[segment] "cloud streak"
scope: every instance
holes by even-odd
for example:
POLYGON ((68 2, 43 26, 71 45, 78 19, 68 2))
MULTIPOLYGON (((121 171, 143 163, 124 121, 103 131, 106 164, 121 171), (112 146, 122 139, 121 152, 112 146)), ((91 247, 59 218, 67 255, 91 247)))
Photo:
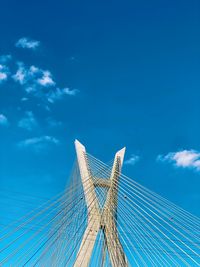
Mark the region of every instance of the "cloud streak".
POLYGON ((139 156, 134 154, 132 154, 129 159, 125 160, 124 164, 129 165, 135 165, 135 163, 139 161, 139 156))
POLYGON ((23 149, 28 149, 28 148, 32 149, 36 152, 40 152, 45 149, 49 147, 50 146, 54 145, 58 145, 60 143, 58 139, 54 137, 46 135, 45 136, 35 137, 27 139, 24 140, 18 143, 18 148, 23 149))
POLYGON ((38 125, 37 121, 32 111, 28 111, 25 113, 25 117, 21 119, 18 123, 18 127, 22 128, 28 131, 31 131, 37 127, 38 125))
POLYGON ((65 96, 67 95, 69 96, 73 96, 78 95, 76 94, 80 91, 76 89, 62 88, 64 89, 57 88, 56 89, 49 92, 47 98, 50 103, 54 103, 56 100, 60 100, 61 99, 65 96))
POLYGON ((62 126, 62 122, 60 121, 54 120, 54 119, 50 117, 46 119, 47 125, 51 128, 53 128, 62 126))
POLYGON ((15 46, 19 48, 31 49, 34 50, 39 47, 40 43, 39 41, 35 40, 25 37, 22 38, 21 38, 16 42, 15 46))
POLYGON ((184 168, 193 169, 197 171, 200 171, 200 152, 199 152, 195 150, 184 150, 176 152, 171 152, 164 156, 163 155, 159 155, 157 158, 159 161, 172 163, 175 167, 179 167, 184 168))

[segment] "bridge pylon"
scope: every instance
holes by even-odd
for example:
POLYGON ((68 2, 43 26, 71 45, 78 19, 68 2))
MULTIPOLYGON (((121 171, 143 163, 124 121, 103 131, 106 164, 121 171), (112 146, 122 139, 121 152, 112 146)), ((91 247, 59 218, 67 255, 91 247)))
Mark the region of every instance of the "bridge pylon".
POLYGON ((74 267, 88 267, 91 261, 92 254, 99 231, 102 230, 104 237, 104 244, 107 249, 112 267, 127 267, 128 265, 127 259, 118 235, 117 226, 116 224, 117 220, 117 203, 118 185, 119 179, 124 157, 125 152, 125 148, 118 151, 115 155, 114 161, 109 179, 105 183, 105 179, 99 177, 94 184, 93 174, 91 172, 87 156, 85 147, 76 139, 75 145, 79 169, 85 197, 87 208, 87 226, 83 235, 79 250, 75 262, 74 267), (100 208, 95 190, 96 187, 107 187, 108 190, 104 206, 100 208))

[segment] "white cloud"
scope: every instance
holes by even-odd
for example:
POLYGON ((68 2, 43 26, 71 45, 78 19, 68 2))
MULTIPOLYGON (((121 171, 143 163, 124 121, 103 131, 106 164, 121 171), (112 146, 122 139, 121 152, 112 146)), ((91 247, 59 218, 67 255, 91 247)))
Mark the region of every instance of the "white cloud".
POLYGON ((184 150, 176 152, 171 152, 164 156, 163 155, 159 155, 157 159, 161 161, 164 161, 173 163, 176 167, 189 168, 194 169, 198 171, 200 171, 200 152, 199 152, 195 150, 184 150))
POLYGON ((24 63, 20 62, 17 63, 18 67, 17 72, 11 77, 15 80, 14 81, 26 86, 25 89, 27 93, 29 93, 37 91, 39 84, 40 86, 44 86, 46 87, 55 85, 55 83, 52 78, 52 74, 47 70, 43 70, 33 65, 32 65, 29 67, 25 67, 24 63))
POLYGON ((76 89, 63 88, 65 89, 56 88, 56 89, 51 91, 50 93, 49 91, 47 98, 50 103, 54 103, 57 100, 63 99, 61 98, 66 95, 70 96, 74 96, 80 91, 76 89))
POLYGON ((25 129, 29 131, 31 131, 38 126, 37 120, 36 119, 33 113, 34 112, 28 111, 27 111, 24 118, 21 119, 18 123, 18 127, 25 129))
POLYGON ((22 149, 29 148, 33 149, 34 151, 39 152, 44 149, 48 147, 50 145, 58 145, 60 143, 59 140, 54 137, 46 135, 47 136, 44 136, 36 137, 24 140, 18 143, 18 147, 22 149))
POLYGON ((54 86, 55 84, 54 80, 53 82, 52 74, 48 71, 42 71, 43 73, 42 77, 37 80, 37 82, 41 85, 46 87, 50 86, 54 86))
POLYGON ((27 67, 21 62, 17 62, 18 68, 16 72, 12 77, 14 81, 22 85, 27 94, 31 94, 35 97, 41 98, 45 101, 52 103, 63 98, 65 96, 74 96, 80 91, 76 89, 62 88, 64 89, 56 88, 56 83, 53 79, 51 72, 48 70, 44 70, 33 65, 29 66, 31 67, 27 67))
POLYGON ((2 114, 0 114, 0 126, 8 126, 9 122, 8 124, 8 120, 6 116, 2 114))
POLYGON ((3 81, 7 79, 7 74, 3 72, 0 72, 0 81, 3 81))
POLYGON ((137 155, 132 154, 129 159, 125 160, 124 164, 125 163, 127 165, 135 165, 135 163, 139 160, 139 156, 137 155))
POLYGON ((11 77, 15 80, 14 81, 18 82, 22 85, 26 83, 28 77, 26 76, 28 76, 28 72, 25 67, 23 63, 19 62, 18 64, 18 68, 17 72, 11 77))
POLYGON ((5 65, 1 65, 0 63, 0 83, 6 80, 7 80, 8 76, 8 70, 6 66, 5 65))
POLYGON ((30 39, 25 37, 21 38, 16 42, 16 47, 22 48, 33 49, 33 50, 37 48, 38 48, 38 47, 40 44, 40 42, 35 40, 30 39))
POLYGON ((39 68, 34 66, 35 65, 31 65, 29 71, 29 73, 33 75, 41 71, 40 70, 39 68))

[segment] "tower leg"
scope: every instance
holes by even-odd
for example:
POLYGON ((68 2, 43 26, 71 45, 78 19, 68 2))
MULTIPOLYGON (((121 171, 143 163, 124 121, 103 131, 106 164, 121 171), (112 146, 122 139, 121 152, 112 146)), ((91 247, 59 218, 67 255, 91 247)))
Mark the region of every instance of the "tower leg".
POLYGON ((87 207, 88 217, 88 224, 83 236, 81 244, 75 262, 74 267, 89 267, 90 261, 97 236, 100 229, 104 232, 105 244, 107 248, 112 266, 115 267, 127 267, 128 265, 126 257, 124 253, 123 248, 119 239, 116 223, 117 217, 117 202, 118 184, 125 151, 125 148, 121 150, 116 153, 112 170, 110 179, 109 188, 106 200, 102 211, 100 211, 98 201, 95 190, 95 186, 102 186, 102 184, 94 185, 93 177, 91 175, 85 148, 80 142, 76 140, 75 142, 76 150, 80 172, 87 207))
POLYGON ((88 215, 88 224, 84 234, 82 240, 76 259, 74 266, 75 267, 86 267, 89 265, 96 238, 100 227, 100 220, 99 207, 98 202, 96 196, 95 189, 87 160, 85 147, 79 142, 76 139, 75 143, 77 156, 80 172, 87 207, 88 215))
POLYGON ((122 149, 116 153, 112 170, 110 179, 111 181, 110 187, 108 193, 102 217, 103 217, 104 229, 104 234, 112 266, 115 267, 127 267, 128 265, 126 257, 123 248, 119 239, 118 233, 116 225, 117 217, 117 204, 118 186, 119 178, 121 171, 122 166, 124 157, 125 149, 122 149))
POLYGON ((79 266, 88 267, 90 262, 90 261, 97 236, 100 226, 99 222, 99 218, 95 220, 95 218, 92 218, 87 227, 83 236, 79 251, 76 258, 76 263, 75 261, 74 267, 81 267, 79 266))

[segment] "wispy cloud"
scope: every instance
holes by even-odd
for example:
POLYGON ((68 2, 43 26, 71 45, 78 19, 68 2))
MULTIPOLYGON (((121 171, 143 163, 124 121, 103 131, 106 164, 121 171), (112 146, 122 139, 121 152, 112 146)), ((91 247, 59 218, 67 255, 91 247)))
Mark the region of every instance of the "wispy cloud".
POLYGON ((75 96, 79 91, 78 89, 74 89, 64 88, 65 89, 56 88, 56 89, 49 92, 47 98, 50 103, 54 103, 57 100, 63 99, 61 98, 66 95, 71 96, 75 96))
POLYGON ((2 83, 2 82, 7 80, 8 76, 8 68, 4 65, 0 64, 0 83, 2 83))
POLYGON ((140 158, 138 155, 132 154, 129 159, 125 160, 124 164, 129 165, 135 165, 136 161, 137 163, 140 158))
POLYGON ((36 152, 40 152, 42 150, 47 148, 52 145, 58 145, 60 143, 59 140, 54 137, 46 135, 44 136, 36 137, 27 139, 22 141, 18 143, 18 147, 21 149, 25 149, 30 148, 34 150, 36 152))
POLYGON ((0 126, 8 126, 9 124, 8 120, 6 116, 2 114, 0 114, 0 126))
POLYGON ((2 63, 6 63, 12 59, 12 56, 10 55, 1 55, 0 58, 0 62, 2 63))
POLYGON ((58 121, 50 117, 48 118, 46 119, 48 120, 46 120, 49 127, 54 128, 54 127, 58 127, 62 126, 62 122, 60 121, 58 121))
POLYGON ((40 43, 39 41, 28 38, 26 37, 22 37, 24 38, 20 38, 16 43, 16 47, 30 49, 34 50, 35 49, 39 47, 40 43))
POLYGON ((18 127, 25 129, 29 131, 31 131, 37 127, 38 125, 38 123, 32 111, 27 111, 25 114, 24 118, 21 119, 18 123, 18 127))
POLYGON ((28 98, 27 97, 23 97, 22 96, 21 101, 24 102, 28 101, 28 98))
POLYGON ((173 165, 177 167, 194 169, 195 170, 200 171, 200 152, 199 152, 195 150, 183 150, 181 151, 175 152, 171 152, 164 156, 163 155, 159 155, 157 158, 157 160, 164 162, 168 162, 173 163, 173 165))

